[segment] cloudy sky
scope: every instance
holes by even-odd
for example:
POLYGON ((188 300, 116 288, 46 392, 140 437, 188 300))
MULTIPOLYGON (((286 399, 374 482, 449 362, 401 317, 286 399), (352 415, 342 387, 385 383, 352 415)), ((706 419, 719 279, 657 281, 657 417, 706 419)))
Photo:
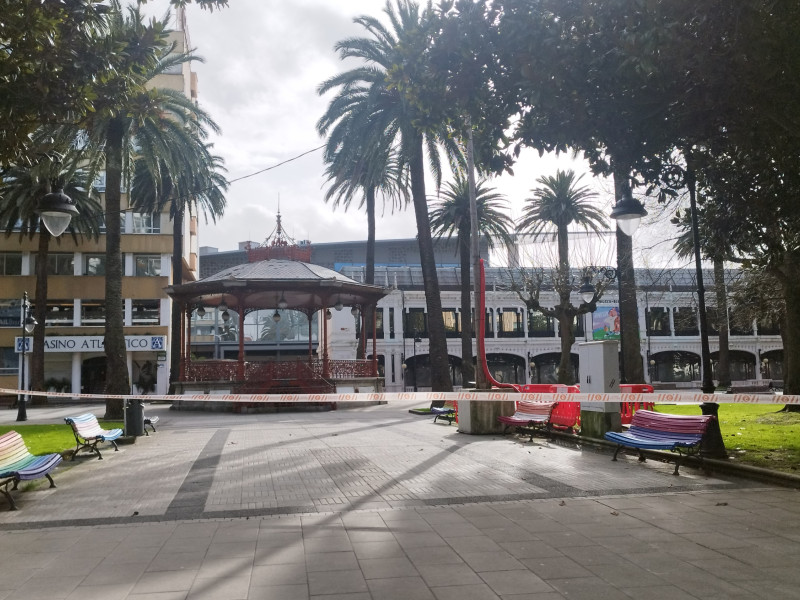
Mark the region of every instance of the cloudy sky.
MULTIPOLYGON (((356 15, 382 16, 383 0, 230 0, 230 7, 211 13, 190 5, 186 13, 191 44, 206 61, 192 66, 198 75, 200 103, 220 125, 223 133, 214 140, 216 153, 225 158, 229 180, 241 178, 319 147, 323 142, 314 128, 331 97, 320 97, 315 90, 322 81, 354 65, 341 61, 332 49, 336 42, 347 37, 363 35, 363 29, 352 22, 356 15)), ((275 169, 232 183, 227 195, 228 207, 222 221, 202 227, 200 245, 217 247, 221 251, 235 249, 240 241, 251 240, 260 242, 273 231, 279 206, 287 232, 296 239, 308 239, 315 243, 365 239, 367 217, 354 206, 348 213, 324 203, 325 182, 321 151, 317 150, 275 169)), ((582 161, 524 152, 514 169, 515 175, 497 178, 491 183, 508 196, 510 215, 516 219, 538 176, 554 174, 557 168, 587 171, 582 161)), ((379 217, 376 237, 386 239, 415 236, 416 230, 412 210, 379 217)), ((583 180, 599 191, 598 204, 608 212, 612 202, 610 182, 594 180, 588 173, 583 180)), ((152 0, 146 6, 147 13, 162 16, 167 5, 166 0, 152 0)), ((429 195, 435 194, 432 180, 427 185, 429 195)))

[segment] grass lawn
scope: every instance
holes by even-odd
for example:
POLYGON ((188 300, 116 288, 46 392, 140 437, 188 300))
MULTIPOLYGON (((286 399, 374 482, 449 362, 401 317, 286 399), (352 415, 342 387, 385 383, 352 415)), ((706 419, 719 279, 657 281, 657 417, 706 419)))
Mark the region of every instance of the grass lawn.
MULTIPOLYGON (((31 453, 35 455, 54 453, 58 453, 75 447, 75 439, 71 429, 67 424, 45 425, 39 425, 17 424, 0 426, 0 435, 13 429, 22 435, 31 453)), ((123 424, 119 422, 101 422, 101 426, 105 429, 122 428, 123 424)))
MULTIPOLYGON (((796 474, 800 474, 800 412, 779 412, 782 407, 777 405, 720 404, 718 413, 723 440, 731 460, 744 464, 796 474)), ((659 405, 655 408, 661 413, 700 415, 700 407, 689 405, 659 405)))

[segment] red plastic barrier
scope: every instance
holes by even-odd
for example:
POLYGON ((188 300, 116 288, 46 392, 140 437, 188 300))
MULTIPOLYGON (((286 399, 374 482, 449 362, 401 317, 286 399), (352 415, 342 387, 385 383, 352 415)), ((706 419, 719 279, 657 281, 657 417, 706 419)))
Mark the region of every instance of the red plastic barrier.
POLYGON ((654 389, 652 385, 646 384, 620 384, 619 387, 621 393, 653 393, 654 389))

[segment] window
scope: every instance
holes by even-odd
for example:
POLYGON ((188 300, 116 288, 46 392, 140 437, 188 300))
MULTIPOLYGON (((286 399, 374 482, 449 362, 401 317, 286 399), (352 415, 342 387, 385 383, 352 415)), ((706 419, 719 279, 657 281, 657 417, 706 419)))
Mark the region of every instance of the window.
POLYGON ((160 300, 142 300, 134 299, 132 302, 132 325, 158 325, 160 322, 160 300))
POLYGON ((515 308, 505 308, 498 312, 498 337, 524 337, 523 318, 523 314, 515 308))
POLYGON ((105 323, 105 300, 82 300, 81 305, 81 325, 101 325, 105 323))
POLYGON ((22 263, 22 254, 18 252, 13 252, 5 253, 0 253, 0 275, 21 275, 22 263))
POLYGON ((48 299, 45 321, 46 326, 73 326, 74 305, 72 300, 52 300, 48 299))
MULTIPOLYGON (((383 308, 377 308, 376 311, 375 316, 377 332, 375 337, 378 339, 384 339, 384 327, 383 308)), ((366 339, 371 341, 373 328, 371 321, 366 324, 366 339)), ((360 327, 360 318, 358 318, 357 329, 357 338, 359 334, 358 328, 360 327)))
POLYGON ((545 316, 543 313, 536 311, 528 311, 528 317, 529 337, 555 337, 555 330, 554 321, 552 317, 545 316))
POLYGON ((161 276, 161 255, 134 255, 135 270, 134 275, 139 277, 144 276, 161 276))
POLYGON ((395 339, 395 325, 394 321, 395 311, 394 307, 389 307, 389 335, 390 339, 395 339))
MULTIPOLYGON (((99 230, 100 233, 105 234, 106 232, 106 228, 105 217, 104 215, 100 217, 99 230)), ((123 234, 125 230, 125 217, 124 213, 120 213, 120 230, 123 234)))
POLYGON ((647 334, 650 336, 667 336, 671 335, 671 332, 669 320, 669 314, 666 308, 656 307, 647 308, 646 313, 647 334))
MULTIPOLYGON (((49 253, 47 259, 47 275, 74 275, 74 255, 71 253, 49 253)), ((36 259, 36 255, 31 255, 31 263, 32 273, 35 273, 36 259)))
POLYGON ((698 324, 696 311, 694 307, 677 307, 673 309, 673 317, 676 336, 695 336, 699 334, 698 324))
POLYGON ((456 338, 460 336, 459 315, 455 309, 443 309, 443 317, 446 337, 451 338, 456 338))
POLYGON ((706 310, 708 331, 709 335, 719 335, 719 320, 718 322, 719 313, 716 307, 712 306, 707 306, 706 310))
POLYGON ((137 234, 149 234, 160 233, 160 214, 158 213, 151 214, 137 213, 132 213, 132 233, 137 234))
POLYGON ((0 374, 8 375, 17 373, 19 366, 18 358, 13 347, 2 347, 0 350, 0 374))
POLYGON ((12 299, 0 299, 0 327, 19 327, 21 324, 21 319, 20 300, 12 299))
POLYGON ((105 254, 86 254, 84 257, 84 274, 88 276, 104 276, 105 272, 106 258, 105 254))
POLYGON ((780 335, 780 321, 773 315, 764 315, 757 320, 758 335, 780 335))
POLYGON ((422 308, 410 308, 406 313, 406 322, 404 328, 404 338, 414 338, 415 336, 424 337, 428 337, 427 328, 427 316, 422 308))
POLYGON ((734 306, 730 311, 729 328, 730 326, 730 335, 735 336, 744 336, 753 334, 752 320, 748 318, 747 312, 734 306))

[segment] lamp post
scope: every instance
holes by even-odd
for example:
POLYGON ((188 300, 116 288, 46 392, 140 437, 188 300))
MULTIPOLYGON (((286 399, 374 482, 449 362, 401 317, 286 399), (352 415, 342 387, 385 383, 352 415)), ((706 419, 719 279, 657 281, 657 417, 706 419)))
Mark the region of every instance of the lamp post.
POLYGON ((58 237, 66 230, 70 223, 72 218, 78 215, 78 211, 73 200, 63 192, 63 188, 59 187, 56 191, 47 194, 41 198, 35 211, 39 215, 42 222, 53 237, 58 237))
MULTIPOLYGON (((625 337, 629 336, 638 343, 638 311, 631 308, 636 309, 636 293, 632 254, 631 241, 624 238, 631 238, 640 224, 642 218, 648 214, 642 203, 633 197, 627 176, 619 185, 618 199, 613 208, 610 216, 617 221, 617 273, 619 284, 620 316, 620 383, 628 383, 628 372, 626 368, 625 351, 625 337), (630 331, 625 328, 626 323, 633 326, 630 331)), ((641 366, 635 370, 636 374, 641 373, 641 366)))
MULTIPOLYGON (((27 292, 24 292, 21 308, 21 321, 22 327, 21 350, 21 389, 27 392, 26 379, 26 372, 25 372, 28 334, 33 332, 37 323, 35 319, 30 314, 30 305, 27 292)), ((26 394, 24 393, 18 397, 18 411, 16 421, 20 422, 27 420, 26 402, 27 402, 26 394)))

